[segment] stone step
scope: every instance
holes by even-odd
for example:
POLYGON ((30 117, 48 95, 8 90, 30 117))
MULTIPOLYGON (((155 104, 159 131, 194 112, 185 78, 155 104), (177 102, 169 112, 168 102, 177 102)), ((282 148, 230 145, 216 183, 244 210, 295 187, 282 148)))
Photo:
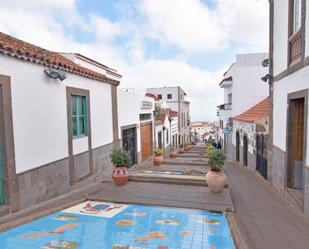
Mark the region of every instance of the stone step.
POLYGON ((183 175, 176 175, 156 174, 150 174, 136 173, 132 173, 129 178, 129 181, 139 182, 143 182, 164 183, 172 184, 185 185, 206 186, 207 186, 205 176, 201 176, 183 175))
POLYGON ((195 153, 179 153, 175 156, 178 157, 183 157, 198 158, 207 158, 207 156, 195 153))
POLYGON ((180 165, 184 165, 197 166, 207 166, 207 161, 203 162, 204 161, 192 160, 185 160, 185 161, 183 160, 179 161, 181 160, 171 159, 166 159, 164 160, 163 160, 162 164, 180 165))

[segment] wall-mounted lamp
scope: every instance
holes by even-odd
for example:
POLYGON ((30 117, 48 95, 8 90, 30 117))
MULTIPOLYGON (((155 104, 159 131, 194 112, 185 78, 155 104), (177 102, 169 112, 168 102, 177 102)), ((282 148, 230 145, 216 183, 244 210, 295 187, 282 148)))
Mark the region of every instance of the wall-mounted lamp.
POLYGON ((44 71, 47 76, 53 79, 58 79, 62 81, 66 79, 68 77, 67 73, 66 73, 62 71, 50 69, 45 69, 44 71))
POLYGON ((270 74, 266 74, 265 76, 260 79, 265 82, 266 82, 271 79, 272 79, 272 76, 270 74))
POLYGON ((270 61, 267 57, 267 59, 265 59, 262 61, 262 65, 263 67, 267 67, 270 66, 270 61))

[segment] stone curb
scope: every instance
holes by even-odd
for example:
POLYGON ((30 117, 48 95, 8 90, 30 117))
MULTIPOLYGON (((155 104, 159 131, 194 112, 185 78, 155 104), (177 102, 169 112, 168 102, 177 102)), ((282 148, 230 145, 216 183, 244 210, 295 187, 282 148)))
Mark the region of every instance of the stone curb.
POLYGON ((231 212, 227 212, 227 218, 234 242, 235 246, 236 249, 253 249, 253 248, 252 244, 251 244, 247 234, 242 226, 236 213, 231 212))

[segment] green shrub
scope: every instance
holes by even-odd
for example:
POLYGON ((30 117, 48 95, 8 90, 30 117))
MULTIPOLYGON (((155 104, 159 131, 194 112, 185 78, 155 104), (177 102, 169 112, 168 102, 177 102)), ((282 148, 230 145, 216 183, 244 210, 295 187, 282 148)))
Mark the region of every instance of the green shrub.
POLYGON ((131 164, 131 158, 129 152, 121 148, 113 148, 113 149, 110 155, 111 161, 115 167, 119 167, 128 166, 131 164))
POLYGON ((155 149, 153 152, 154 156, 162 156, 163 154, 163 150, 161 149, 155 149))
POLYGON ((225 154, 220 150, 215 148, 210 150, 209 149, 208 156, 208 165, 212 171, 220 171, 222 168, 225 162, 226 158, 225 154))

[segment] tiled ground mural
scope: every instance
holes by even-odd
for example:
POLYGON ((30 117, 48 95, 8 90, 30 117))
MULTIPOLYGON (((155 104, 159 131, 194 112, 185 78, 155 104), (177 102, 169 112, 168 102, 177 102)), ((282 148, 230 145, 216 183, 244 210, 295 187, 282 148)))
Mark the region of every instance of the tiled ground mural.
POLYGON ((11 230, 0 234, 0 249, 27 249, 34 248, 57 249, 160 249, 233 249, 234 247, 232 239, 225 216, 219 213, 214 213, 203 211, 157 207, 138 205, 127 205, 97 202, 86 202, 65 210, 42 218, 11 230))

